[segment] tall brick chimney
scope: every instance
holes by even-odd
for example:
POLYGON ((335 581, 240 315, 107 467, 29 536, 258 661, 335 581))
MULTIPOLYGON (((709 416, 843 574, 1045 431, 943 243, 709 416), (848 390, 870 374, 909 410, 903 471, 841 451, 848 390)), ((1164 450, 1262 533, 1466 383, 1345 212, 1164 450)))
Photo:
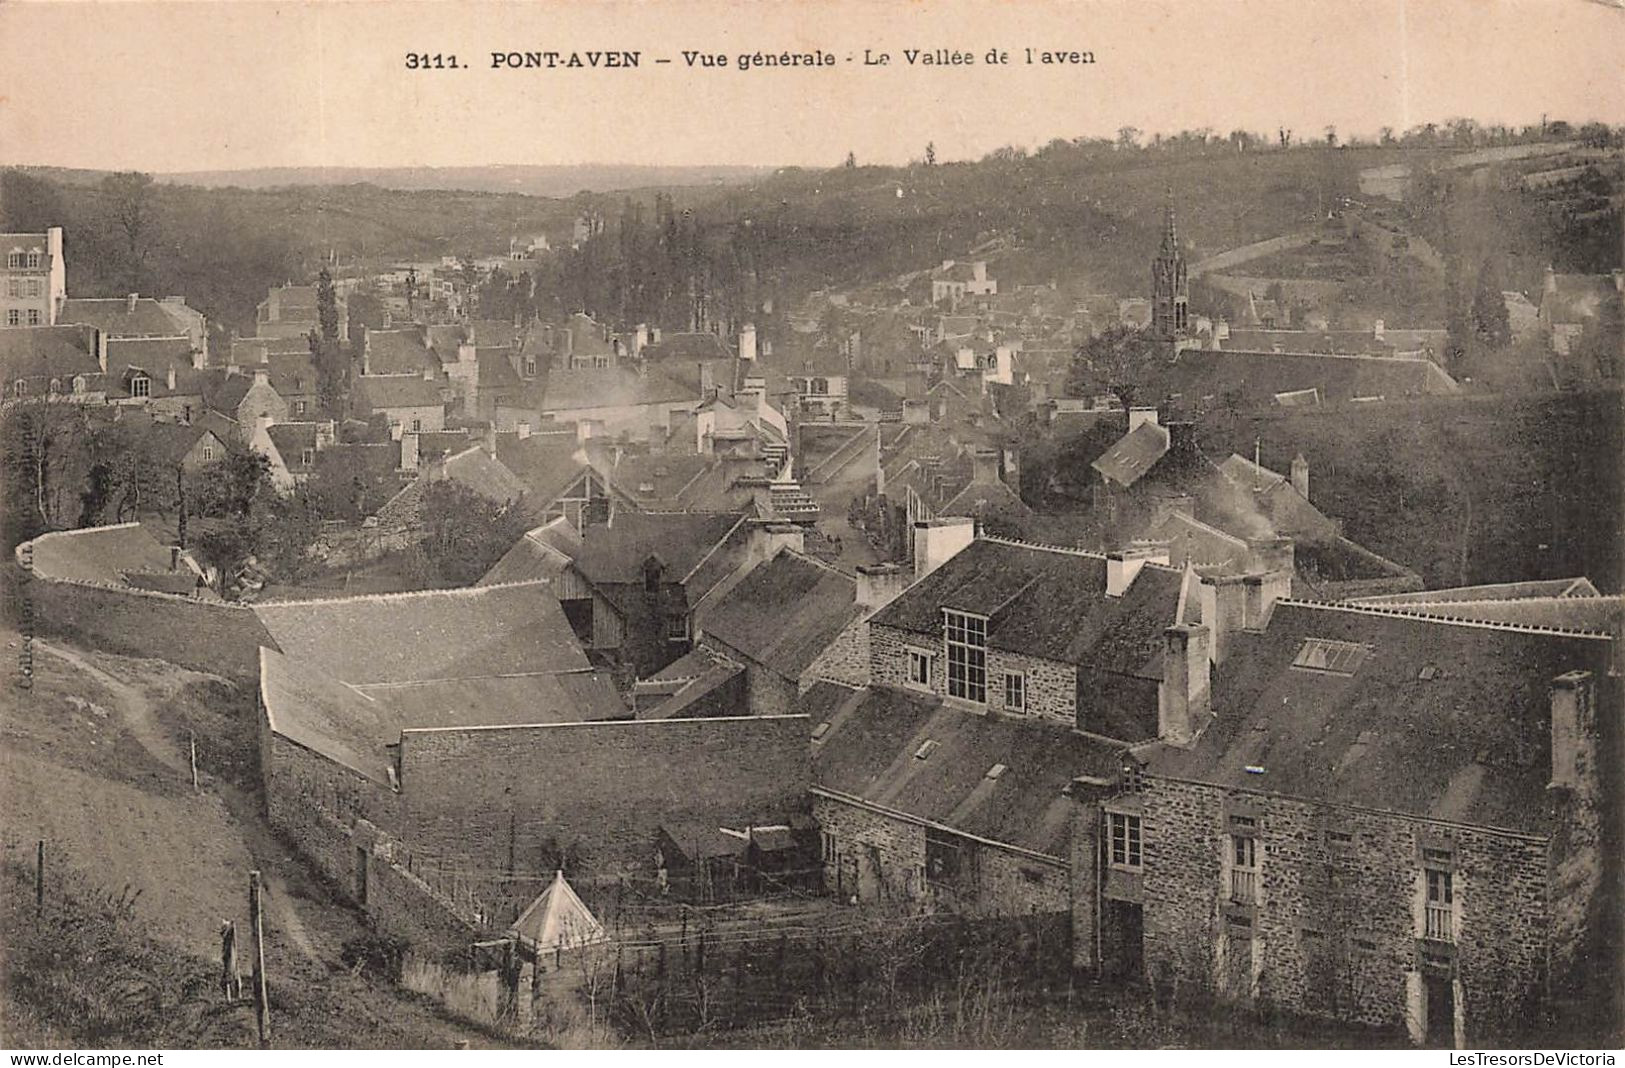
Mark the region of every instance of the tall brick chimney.
POLYGON ((1158 691, 1158 735, 1160 740, 1175 745, 1186 745, 1193 741, 1211 714, 1209 631, 1204 624, 1177 624, 1164 631, 1163 678, 1158 691))

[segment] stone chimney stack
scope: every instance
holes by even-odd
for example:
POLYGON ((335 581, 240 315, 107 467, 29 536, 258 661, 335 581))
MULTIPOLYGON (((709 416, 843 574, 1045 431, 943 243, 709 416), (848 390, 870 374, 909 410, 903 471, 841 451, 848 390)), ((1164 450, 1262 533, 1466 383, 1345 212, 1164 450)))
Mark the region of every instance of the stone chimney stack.
POLYGON ((415 432, 407 432, 403 431, 400 437, 400 471, 417 471, 420 464, 420 446, 419 435, 415 432))
POLYGON ((754 362, 757 357, 757 348, 756 329, 753 323, 745 323, 740 332, 738 353, 739 359, 754 362))
POLYGON ((106 373, 108 366, 108 355, 107 346, 108 338, 106 332, 98 328, 92 328, 93 344, 95 353, 101 372, 106 373))
POLYGON ((126 298, 126 314, 134 314, 140 296, 136 293, 129 293, 126 298))
POLYGON ((1297 493, 1307 501, 1309 497, 1309 463, 1300 451, 1291 462, 1291 482, 1297 493))
POLYGON ((1375 341, 1382 342, 1385 338, 1385 321, 1379 318, 1373 321, 1373 335, 1375 341))
POLYGON ((1167 564, 1169 560, 1169 547, 1166 543, 1136 546, 1107 553, 1106 596, 1119 598, 1127 591, 1146 562, 1150 561, 1167 564))
POLYGON ((254 384, 268 384, 268 368, 262 367, 256 367, 253 372, 254 384))
POLYGON ((975 449, 972 454, 973 466, 973 482, 981 484, 985 484, 999 481, 1000 453, 994 450, 986 449, 975 449))
POLYGON ((1175 745, 1189 745, 1211 715, 1209 631, 1204 624, 1177 624, 1164 631, 1163 677, 1158 690, 1158 735, 1160 740, 1175 745))
POLYGON ((484 436, 484 448, 488 455, 494 459, 497 455, 497 433, 495 423, 493 422, 487 425, 484 436))
POLYGON ((166 373, 166 383, 167 389, 171 392, 175 391, 177 383, 176 370, 174 364, 172 363, 167 366, 166 373))
POLYGON ((1595 748, 1593 743, 1595 686, 1592 673, 1584 671, 1573 671, 1553 679, 1551 691, 1551 786, 1574 790, 1593 780, 1595 773, 1595 748))
POLYGON ((1224 664, 1234 635, 1246 627, 1247 587, 1245 577, 1234 575, 1221 575, 1204 579, 1199 589, 1202 620, 1210 630, 1210 657, 1215 664, 1224 664))
POLYGON ((804 536, 801 528, 791 523, 775 522, 751 526, 748 551, 751 558, 758 562, 766 562, 784 548, 801 553, 804 549, 804 536))
POLYGON ((858 565, 857 572, 856 604, 871 610, 877 610, 896 598, 908 585, 908 572, 892 562, 871 565, 858 565))
POLYGON ((966 517, 951 517, 915 522, 913 543, 916 581, 932 572, 975 540, 975 524, 973 519, 966 517))

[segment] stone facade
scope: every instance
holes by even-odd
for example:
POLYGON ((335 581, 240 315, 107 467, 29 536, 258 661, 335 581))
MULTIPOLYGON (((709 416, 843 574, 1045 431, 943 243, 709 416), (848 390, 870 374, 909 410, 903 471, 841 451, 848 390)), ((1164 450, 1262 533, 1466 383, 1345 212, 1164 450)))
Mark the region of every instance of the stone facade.
MULTIPOLYGON (((989 647, 986 653, 987 679, 987 710, 1072 724, 1076 721, 1079 672, 1074 665, 989 647), (1005 675, 1011 673, 1023 675, 1024 709, 1007 708, 1005 675)), ((946 653, 941 633, 934 636, 878 624, 870 624, 870 677, 873 684, 905 689, 923 689, 908 679, 910 649, 926 653, 932 656, 930 693, 947 696, 946 653)))
POLYGON ((844 898, 856 897, 861 901, 916 902, 922 907, 978 916, 1018 915, 1067 912, 1071 898, 1069 867, 1065 860, 1008 848, 934 828, 903 816, 889 814, 814 790, 813 812, 824 837, 825 887, 844 898), (933 851, 930 839, 948 843, 961 860, 956 874, 927 876, 933 851))
POLYGON ((1267 1000, 1298 1012, 1408 1029, 1417 1037, 1427 1030, 1426 977, 1433 974, 1455 984, 1457 1042, 1492 1033, 1516 1020, 1545 989, 1548 844, 1544 838, 1150 777, 1142 789, 1144 949, 1146 971, 1153 981, 1213 988, 1233 998, 1267 1000), (1448 870, 1453 884, 1452 939, 1424 939, 1425 868, 1448 870), (1252 902, 1234 901, 1233 836, 1255 838, 1257 867, 1252 902))
POLYGON ((868 618, 864 615, 849 622, 805 671, 800 682, 800 689, 803 693, 819 680, 835 681, 858 689, 869 684, 871 656, 868 618))

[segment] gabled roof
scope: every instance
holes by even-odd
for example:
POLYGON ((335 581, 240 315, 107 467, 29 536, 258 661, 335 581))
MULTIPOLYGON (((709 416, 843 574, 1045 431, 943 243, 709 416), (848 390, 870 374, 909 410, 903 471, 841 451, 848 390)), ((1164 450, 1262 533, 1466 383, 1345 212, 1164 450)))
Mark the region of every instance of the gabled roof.
MULTIPOLYGON (((627 584, 643 582, 643 563, 653 554, 664 564, 664 582, 681 582, 692 576, 699 580, 698 569, 746 521, 743 513, 635 512, 618 512, 611 524, 589 527, 583 534, 583 543, 574 565, 593 584, 627 584)), ((688 592, 691 605, 726 575, 709 575, 702 576, 710 582, 691 584, 688 592)))
POLYGON ((1147 421, 1142 423, 1117 441, 1100 457, 1091 463, 1091 467, 1105 477, 1125 487, 1131 486, 1150 470, 1168 451, 1170 443, 1170 431, 1156 422, 1147 421))
POLYGON ((132 310, 126 297, 112 298, 70 298, 64 301, 57 320, 59 324, 76 324, 93 326, 107 333, 109 337, 170 337, 187 332, 187 322, 168 311, 164 302, 150 297, 137 299, 132 310))
POLYGON ((291 470, 305 470, 303 455, 305 450, 315 450, 317 446, 317 424, 309 422, 273 424, 267 432, 283 462, 291 470))
POLYGON ((200 421, 191 424, 175 423, 155 423, 146 430, 144 435, 153 453, 166 462, 178 465, 205 436, 217 441, 224 448, 229 439, 222 438, 218 432, 210 426, 200 421))
POLYGON ((443 404, 439 387, 418 374, 371 374, 358 376, 354 380, 354 400, 357 407, 374 412, 408 408, 437 407, 443 404))
POLYGON ((936 510, 941 514, 954 516, 1031 515, 1032 509, 1005 483, 997 478, 979 481, 973 480, 936 510))
POLYGON ((517 435, 499 434, 497 438, 497 457, 521 482, 534 502, 545 505, 569 488, 589 467, 582 446, 571 436, 534 434, 521 439, 517 435))
POLYGON ((709 332, 664 333, 660 342, 646 347, 643 354, 645 359, 652 361, 679 359, 694 361, 703 360, 722 360, 731 358, 732 354, 719 336, 709 332))
POLYGON ((971 714, 923 695, 882 688, 855 690, 829 683, 817 683, 803 701, 815 731, 825 722, 830 726, 813 745, 813 788, 852 798, 938 826, 1057 859, 1068 858, 1075 803, 1064 792, 1078 775, 1115 776, 1120 770, 1122 746, 1066 730, 971 714), (923 759, 918 755, 927 742, 934 742, 923 759))
POLYGON ((1456 587, 1349 599, 1349 603, 1375 605, 1404 606, 1415 603, 1439 604, 1457 601, 1475 602, 1512 601, 1533 598, 1588 598, 1600 596, 1600 592, 1589 578, 1576 577, 1456 587))
POLYGON ((139 522, 42 534, 33 540, 33 570, 41 577, 63 580, 123 585, 125 572, 146 571, 169 571, 171 557, 170 548, 158 542, 139 522))
POLYGON ((483 446, 474 446, 444 459, 440 470, 444 477, 463 485, 491 501, 506 503, 518 500, 526 491, 526 485, 498 459, 487 452, 483 446))
POLYGON ((580 537, 566 519, 559 517, 526 533, 476 584, 483 586, 532 581, 553 582, 578 552, 582 543, 580 537))
POLYGON ((73 375, 97 375, 101 370, 95 351, 94 335, 89 328, 74 326, 57 326, 0 330, 0 382, 7 385, 20 378, 62 378, 65 390, 73 375))
POLYGON ((940 635, 944 607, 989 618, 987 641, 990 647, 1151 680, 1160 680, 1163 631, 1174 622, 1183 577, 1178 570, 1146 563, 1122 597, 1106 597, 1106 558, 1081 551, 1031 545, 984 537, 972 543, 875 614, 870 622, 935 636, 940 635))
POLYGON ((422 331, 419 327, 397 330, 367 330, 366 335, 366 370, 372 375, 414 374, 420 376, 427 370, 439 372, 440 362, 424 343, 422 331))
POLYGON ((783 550, 768 561, 757 566, 706 611, 701 620, 702 633, 785 678, 796 682, 855 616, 856 583, 853 578, 798 553, 783 550))
POLYGON ((181 336, 159 337, 145 337, 109 338, 107 344, 108 364, 110 369, 119 365, 131 365, 140 367, 161 379, 171 367, 190 376, 193 370, 192 344, 189 338, 181 336))
POLYGON ((400 719, 388 705, 366 696, 302 660, 263 646, 260 650, 260 693, 271 731, 386 786, 391 784, 390 771, 393 766, 386 744, 399 739, 400 719))
POLYGON ((1612 701, 1606 676, 1612 642, 1607 638, 1483 623, 1454 623, 1403 614, 1397 610, 1278 601, 1262 634, 1238 634, 1213 690, 1214 715, 1189 750, 1157 744, 1140 751, 1151 774, 1444 820, 1541 834, 1549 831, 1548 783, 1551 777, 1549 688, 1555 677, 1578 669, 1595 673, 1600 701, 1612 701), (1307 644, 1356 652, 1336 671, 1301 667, 1307 644))
POLYGON ((280 649, 296 659, 354 684, 466 678, 522 672, 556 672, 588 669, 589 664, 560 608, 556 593, 544 583, 525 584, 257 605, 253 609, 280 649))

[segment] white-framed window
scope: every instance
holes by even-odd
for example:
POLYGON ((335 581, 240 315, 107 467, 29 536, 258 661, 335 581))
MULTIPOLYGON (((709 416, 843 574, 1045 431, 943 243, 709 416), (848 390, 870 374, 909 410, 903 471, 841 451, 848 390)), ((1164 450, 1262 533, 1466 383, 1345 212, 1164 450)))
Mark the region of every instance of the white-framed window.
POLYGON ((1110 853, 1110 862, 1113 867, 1139 870, 1142 866, 1142 822, 1140 816, 1120 813, 1108 813, 1110 853))
POLYGON ((948 609, 944 609, 948 696, 984 705, 987 699, 986 670, 986 618, 948 609))
POLYGON ((26 266, 30 269, 36 269, 40 267, 42 263, 42 254, 37 251, 31 251, 27 254, 26 261, 26 266))
POLYGON ((27 393, 27 384, 24 379, 20 378, 13 382, 13 395, 17 398, 23 398, 27 393))
POLYGON ((145 376, 136 376, 131 379, 130 388, 132 398, 146 398, 150 396, 151 379, 145 376))
POLYGON ((42 322, 41 313, 39 309, 31 308, 26 311, 26 317, 27 325, 32 326, 39 326, 42 322))
POLYGON ((88 382, 84 375, 79 375, 74 377, 72 387, 74 393, 79 394, 86 392, 88 382))
POLYGON ((688 641, 690 636, 689 621, 687 615, 674 615, 667 618, 666 636, 669 642, 681 642, 688 641))
POLYGON ((1004 676, 1004 707, 1008 710, 1022 712, 1026 711, 1025 690, 1026 677, 1024 673, 1014 672, 1006 672, 1004 676))
POLYGON ((302 450, 301 461, 303 466, 308 467, 313 466, 315 459, 315 450, 312 448, 306 448, 302 450))
POLYGON ((422 429, 422 422, 421 418, 413 418, 411 428, 413 433, 420 433, 422 429))
POLYGON ((16 327, 21 325, 21 315, 19 309, 9 309, 6 314, 7 326, 16 327))
POLYGON ((1254 903, 1257 899, 1258 864, 1257 859, 1257 838, 1250 834, 1234 834, 1230 835, 1231 862, 1230 883, 1230 899, 1239 903, 1254 903))
POLYGON ((202 447, 201 455, 203 462, 212 462, 215 458, 215 453, 212 443, 205 443, 202 447))
POLYGON ((838 855, 838 846, 836 837, 828 831, 821 831, 821 858, 826 863, 834 863, 838 855))
POLYGON ((43 292, 41 279, 33 278, 25 281, 25 294, 29 297, 37 297, 41 296, 43 292))
POLYGON ((910 649, 907 654, 908 660, 908 673, 907 677, 909 685, 929 689, 932 683, 932 654, 919 650, 910 649))
POLYGON ((537 363, 534 356, 526 356, 524 360, 524 373, 525 377, 533 377, 536 375, 537 363))
POLYGON ((24 256, 22 252, 18 251, 13 251, 8 254, 7 267, 17 269, 22 267, 24 262, 24 256))
POLYGON ((54 377, 49 380, 48 387, 48 391, 53 394, 62 393, 62 383, 60 378, 54 377))
POLYGON ((1446 942, 1453 942, 1454 883, 1452 870, 1442 868, 1426 867, 1424 871, 1426 887, 1426 898, 1424 908, 1424 937, 1430 940, 1446 942))
POLYGON ((307 402, 300 400, 294 401, 294 409, 296 414, 304 415, 307 410, 307 402))
POLYGON ((15 277, 8 279, 7 294, 14 298, 22 296, 23 280, 15 277))

